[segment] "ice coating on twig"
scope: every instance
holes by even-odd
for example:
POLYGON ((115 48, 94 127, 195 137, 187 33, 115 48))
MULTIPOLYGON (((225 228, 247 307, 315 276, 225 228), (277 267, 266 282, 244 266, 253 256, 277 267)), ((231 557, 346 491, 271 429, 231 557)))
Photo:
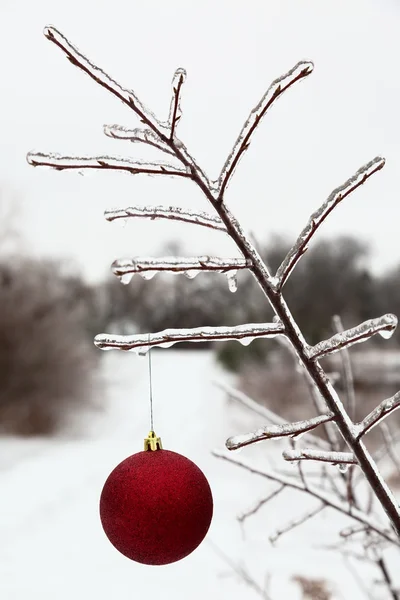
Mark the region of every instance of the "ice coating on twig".
POLYGON ((268 109, 279 96, 297 81, 301 80, 312 72, 313 68, 313 63, 308 61, 301 61, 295 65, 292 69, 282 76, 274 80, 254 109, 252 110, 239 135, 222 169, 218 183, 220 200, 241 157, 249 146, 251 137, 263 117, 268 109))
POLYGON ((170 108, 168 124, 169 124, 171 131, 170 135, 170 139, 174 139, 176 127, 182 115, 181 104, 180 105, 181 95, 181 90, 182 86, 185 81, 187 75, 185 69, 179 67, 175 72, 173 77, 172 84, 172 96, 170 108))
POLYGON ((142 207, 138 206, 129 207, 124 209, 107 209, 104 214, 106 219, 110 222, 119 219, 138 218, 163 219, 176 220, 198 225, 206 227, 227 233, 225 226, 219 218, 202 211, 197 211, 187 210, 179 207, 169 206, 146 206, 142 207))
POLYGON ((267 503, 282 492, 285 488, 285 485, 281 484, 279 487, 274 490, 267 496, 258 501, 253 507, 242 514, 238 515, 237 519, 241 524, 249 517, 255 514, 267 503))
POLYGON ((277 271, 276 276, 279 282, 278 287, 282 287, 298 261, 305 252, 312 237, 323 222, 336 206, 352 192, 359 187, 371 176, 384 167, 385 161, 382 157, 377 157, 362 167, 351 177, 343 184, 334 190, 332 192, 322 206, 312 214, 307 224, 300 234, 294 246, 291 248, 277 271))
POLYGON ((190 277, 190 274, 196 274, 200 272, 212 271, 222 273, 232 270, 236 272, 239 269, 250 268, 251 262, 241 258, 221 258, 208 256, 190 257, 181 257, 169 256, 160 258, 144 257, 139 257, 131 259, 119 259, 114 262, 111 267, 112 271, 116 276, 121 277, 125 275, 133 275, 137 273, 141 274, 147 272, 160 272, 185 273, 190 277))
POLYGON ((168 145, 151 129, 146 129, 136 128, 132 129, 119 125, 113 124, 115 125, 104 125, 103 131, 106 136, 114 139, 127 140, 133 143, 144 143, 152 146, 168 154, 174 155, 174 153, 168 145))
POLYGON ((284 459, 287 461, 291 461, 312 460, 334 464, 357 464, 357 461, 353 454, 349 452, 325 451, 309 448, 304 448, 302 449, 290 449, 284 450, 282 454, 284 459))
POLYGON ((264 427, 260 428, 253 432, 238 435, 228 438, 226 442, 226 447, 230 450, 234 450, 263 440, 272 439, 278 439, 289 436, 293 437, 309 431, 322 424, 332 420, 334 417, 333 413, 327 413, 329 414, 319 416, 306 420, 290 423, 268 425, 264 427))
POLYGON ((379 334, 386 339, 391 337, 397 325, 397 317, 390 313, 378 318, 368 320, 353 328, 337 334, 326 340, 320 342, 307 350, 309 358, 318 359, 329 354, 339 351, 343 348, 358 343, 365 341, 374 335, 379 334))
POLYGON ((259 338, 266 338, 284 334, 284 328, 281 323, 258 323, 254 324, 246 324, 230 327, 203 327, 187 329, 167 329, 158 333, 146 334, 138 334, 129 336, 123 335, 101 334, 96 336, 94 342, 97 347, 104 350, 111 349, 117 349, 127 351, 134 350, 138 352, 146 351, 151 348, 156 346, 166 348, 180 342, 202 342, 235 340, 239 341, 245 338, 252 340, 259 338))
POLYGON ((163 131, 165 127, 155 116, 155 115, 144 106, 132 90, 124 88, 106 73, 87 58, 73 45, 69 41, 62 33, 52 26, 47 26, 44 30, 44 35, 64 52, 71 63, 81 69, 100 85, 116 96, 123 102, 129 106, 140 118, 145 123, 153 129, 163 131))
POLYGON ((377 425, 392 412, 400 408, 400 392, 398 392, 393 396, 384 400, 364 418, 362 422, 361 422, 356 425, 357 439, 364 435, 374 427, 377 425))
POLYGON ((273 544, 284 534, 299 526, 303 524, 321 512, 327 505, 324 503, 320 503, 316 508, 308 511, 300 517, 293 519, 285 525, 279 528, 272 534, 269 537, 270 542, 273 544))
POLYGON ((145 162, 118 156, 66 156, 55 153, 30 152, 27 156, 28 163, 33 166, 51 167, 57 170, 78 170, 89 169, 112 170, 121 170, 133 174, 166 175, 186 177, 190 177, 191 173, 188 169, 162 162, 145 162))

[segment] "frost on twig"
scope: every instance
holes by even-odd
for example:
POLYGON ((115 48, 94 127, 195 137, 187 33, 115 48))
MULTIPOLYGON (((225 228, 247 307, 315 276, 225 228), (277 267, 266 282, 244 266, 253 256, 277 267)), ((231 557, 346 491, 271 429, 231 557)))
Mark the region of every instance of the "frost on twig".
POLYGON ((251 112, 240 133, 229 156, 228 157, 223 167, 218 181, 219 199, 222 200, 224 192, 233 173, 240 159, 249 146, 251 137, 265 114, 274 101, 296 82, 302 79, 311 73, 313 69, 313 63, 306 61, 301 61, 285 74, 272 82, 272 83, 257 105, 251 112))
POLYGON ((335 465, 338 464, 358 464, 356 459, 352 453, 346 452, 326 451, 304 448, 302 449, 290 449, 284 450, 282 454, 284 459, 287 461, 294 461, 311 460, 330 463, 335 465))
POLYGON ((284 334, 285 330, 281 323, 261 323, 259 324, 247 324, 231 327, 203 327, 188 329, 168 329, 161 332, 150 334, 138 334, 130 336, 121 335, 101 334, 96 336, 94 342, 97 347, 104 350, 115 349, 127 351, 135 350, 138 353, 143 353, 156 346, 166 348, 170 347, 176 343, 183 342, 200 342, 223 341, 235 340, 240 341, 243 345, 247 345, 255 339, 273 337, 284 334))
POLYGON ((108 156, 82 157, 76 156, 65 156, 54 153, 35 153, 31 152, 27 156, 28 163, 33 166, 41 166, 50 167, 60 171, 65 170, 82 170, 87 169, 118 170, 125 171, 131 174, 165 175, 185 177, 190 177, 191 173, 189 169, 160 162, 143 162, 132 159, 122 157, 108 156))
POLYGON ((125 220, 131 218, 148 218, 152 220, 161 219, 175 220, 198 225, 213 229, 227 233, 226 228, 221 219, 202 211, 196 211, 188 210, 178 207, 168 206, 146 206, 142 207, 138 206, 129 207, 124 209, 107 209, 104 214, 106 219, 111 222, 120 219, 125 220))
POLYGON ((170 135, 170 139, 174 140, 176 127, 182 115, 181 107, 180 103, 181 95, 181 90, 182 86, 185 81, 186 77, 186 72, 184 68, 179 68, 175 71, 172 83, 172 96, 168 124, 171 130, 170 135))
POLYGON ((113 124, 115 125, 104 125, 103 131, 105 135, 114 139, 125 140, 131 141, 133 143, 144 143, 154 147, 166 153, 173 155, 175 154, 168 145, 158 136, 156 132, 151 129, 142 129, 138 128, 132 129, 119 125, 113 124))
POLYGON ((156 131, 161 131, 167 128, 143 105, 133 91, 128 89, 124 88, 101 69, 90 61, 74 46, 68 41, 66 37, 55 28, 51 26, 47 26, 44 30, 44 35, 64 52, 71 63, 81 69, 100 85, 120 99, 124 103, 130 107, 139 116, 142 121, 156 131))
POLYGON ((322 424, 334 419, 334 413, 327 413, 329 414, 319 416, 306 420, 290 423, 286 423, 278 425, 270 425, 260 428, 253 432, 234 436, 229 438, 226 442, 226 447, 230 450, 234 450, 263 440, 272 439, 279 439, 287 436, 294 437, 298 435, 309 431, 322 424))
POLYGON ((192 278, 201 272, 211 272, 226 273, 252 267, 250 261, 238 258, 224 259, 216 257, 204 256, 198 257, 167 257, 157 258, 139 257, 131 259, 121 259, 114 261, 111 268, 113 273, 120 278, 123 283, 128 283, 134 274, 138 273, 149 279, 154 275, 159 272, 184 273, 187 277, 192 278))
POLYGON ((314 509, 307 512, 300 517, 292 520, 284 526, 279 528, 272 534, 268 537, 270 541, 273 545, 282 535, 303 524, 321 512, 327 505, 324 503, 319 503, 319 505, 314 509))
POLYGON ((278 289, 282 287, 301 257, 306 251, 312 237, 323 222, 338 204, 352 192, 359 187, 372 175, 384 167, 385 161, 382 157, 377 157, 361 168, 349 179, 342 185, 333 191, 321 207, 312 214, 307 224, 300 234, 295 244, 288 253, 277 271, 276 276, 278 283, 278 289))
POLYGON ((312 359, 319 359, 329 354, 334 353, 348 346, 365 341, 374 335, 379 333, 384 339, 389 339, 393 333, 397 325, 397 317, 390 313, 378 318, 368 320, 353 328, 346 330, 342 333, 336 334, 327 340, 322 341, 307 350, 308 357, 312 359))
POLYGON ((400 392, 398 392, 393 396, 384 400, 364 418, 362 422, 361 422, 356 425, 356 434, 358 439, 364 435, 383 420, 387 415, 396 410, 400 407, 400 392))

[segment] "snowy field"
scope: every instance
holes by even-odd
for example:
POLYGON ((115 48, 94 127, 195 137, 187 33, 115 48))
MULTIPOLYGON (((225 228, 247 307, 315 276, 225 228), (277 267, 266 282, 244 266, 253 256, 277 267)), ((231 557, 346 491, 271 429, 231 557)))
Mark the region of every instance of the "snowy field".
MULTIPOLYGON (((153 374, 155 430, 162 438, 164 447, 184 454, 197 463, 209 479, 215 502, 214 518, 207 538, 193 554, 180 562, 162 567, 150 567, 134 563, 118 553, 109 543, 102 530, 98 514, 98 502, 103 483, 114 466, 127 456, 141 450, 149 428, 147 360, 111 351, 104 357, 103 374, 107 395, 105 411, 86 413, 78 435, 56 440, 20 440, 12 438, 0 439, 0 600, 131 600, 135 598, 159 598, 179 600, 212 598, 249 599, 260 597, 267 580, 269 598, 293 600, 303 599, 300 587, 292 578, 297 575, 328 580, 334 591, 332 599, 359 600, 367 598, 339 555, 314 546, 335 542, 337 529, 351 523, 326 510, 310 523, 283 537, 272 547, 267 536, 312 505, 308 497, 286 490, 246 522, 244 533, 236 520, 237 514, 247 510, 276 485, 213 457, 210 452, 215 448, 223 449, 226 437, 253 429, 261 424, 261 418, 244 408, 227 402, 224 393, 212 384, 215 379, 228 381, 227 375, 218 369, 210 352, 165 350, 153 352, 153 374), (243 567, 257 589, 237 574, 243 567)), ((260 467, 267 460, 277 463, 282 446, 275 442, 261 444, 241 450, 240 456, 260 467)), ((376 598, 387 598, 383 590, 376 598)))

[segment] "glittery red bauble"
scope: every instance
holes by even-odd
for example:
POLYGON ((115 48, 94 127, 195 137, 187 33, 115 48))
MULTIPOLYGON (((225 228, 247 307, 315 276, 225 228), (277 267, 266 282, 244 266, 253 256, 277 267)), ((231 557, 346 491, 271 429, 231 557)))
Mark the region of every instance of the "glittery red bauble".
POLYGON ((213 499, 208 481, 200 469, 189 459, 177 453, 165 450, 139 452, 127 458, 114 469, 106 480, 100 499, 100 517, 105 533, 116 549, 129 558, 140 563, 152 565, 161 565, 175 562, 189 555, 203 540, 210 526, 213 510, 213 499))

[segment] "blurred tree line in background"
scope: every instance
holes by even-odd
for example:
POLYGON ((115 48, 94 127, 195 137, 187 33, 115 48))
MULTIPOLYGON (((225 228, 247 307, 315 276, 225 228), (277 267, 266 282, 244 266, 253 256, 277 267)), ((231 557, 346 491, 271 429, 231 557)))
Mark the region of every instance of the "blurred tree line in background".
MULTIPOLYGON (((29 435, 52 433, 64 426, 66 419, 79 408, 87 405, 98 391, 96 384, 96 366, 103 353, 94 347, 93 338, 98 332, 128 333, 157 331, 167 328, 227 325, 271 321, 273 314, 254 278, 247 272, 239 273, 237 293, 233 294, 229 291, 227 279, 223 274, 201 274, 192 281, 181 275, 158 275, 149 282, 136 275, 127 287, 112 276, 95 285, 89 284, 67 264, 61 267, 59 262, 34 260, 10 254, 0 264, 0 431, 29 435)), ((354 238, 343 237, 316 243, 305 255, 285 285, 285 298, 308 342, 315 343, 332 334, 332 315, 340 314, 345 327, 352 327, 367 319, 389 312, 400 315, 399 266, 378 276, 372 273, 368 265, 368 248, 354 238)), ((269 351, 277 344, 270 340, 257 340, 247 347, 234 342, 216 344, 218 360, 228 369, 239 372, 246 365, 265 361, 269 351)), ((260 252, 274 272, 289 249, 281 238, 274 238, 260 252)), ((400 332, 396 332, 390 344, 400 346, 400 332)), ((187 344, 188 348, 205 348, 204 344, 187 344)), ((173 254, 183 254, 175 246, 173 254)))

